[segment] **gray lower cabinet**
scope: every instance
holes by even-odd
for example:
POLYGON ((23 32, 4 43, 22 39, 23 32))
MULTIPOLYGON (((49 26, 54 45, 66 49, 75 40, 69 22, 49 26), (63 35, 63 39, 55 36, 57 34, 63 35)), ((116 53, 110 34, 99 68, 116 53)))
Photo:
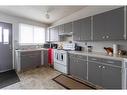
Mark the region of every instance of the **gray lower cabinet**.
POLYGON ((106 89, 121 89, 122 87, 122 68, 120 66, 116 66, 123 63, 121 62, 122 63, 118 63, 120 62, 115 60, 114 63, 113 63, 113 59, 112 62, 110 59, 110 62, 107 58, 107 60, 106 59, 94 58, 90 58, 88 57, 90 60, 88 62, 88 81, 89 81, 94 84, 101 86, 106 89), (104 63, 103 61, 108 61, 106 62, 108 63, 104 63), (114 64, 115 65, 111 65, 113 64, 114 64), (90 59, 94 59, 92 60, 90 59))
POLYGON ((43 53, 43 61, 44 59, 43 63, 44 61, 44 66, 48 66, 48 50, 44 50, 43 53))
POLYGON ((75 57, 70 57, 69 60, 70 60, 69 65, 69 71, 70 75, 71 75, 75 77, 79 78, 83 80, 87 80, 87 61, 83 60, 84 59, 79 59, 75 57))
POLYGON ((109 89, 121 89, 122 87, 122 75, 121 68, 119 67, 107 66, 109 65, 103 65, 102 68, 102 87, 109 89))
POLYGON ((106 12, 93 16, 93 40, 101 40, 99 41, 108 40, 124 40, 124 7, 120 7, 122 8, 119 8, 106 12))
POLYGON ((101 72, 102 74, 101 69, 101 64, 92 62, 88 62, 88 81, 90 81, 92 83, 97 85, 101 85, 102 84, 101 81, 102 80, 101 77, 101 72))
POLYGON ((21 52, 21 58, 20 61, 21 59, 20 65, 21 63, 21 70, 30 69, 30 68, 34 68, 41 65, 41 51, 33 51, 31 52, 21 52))

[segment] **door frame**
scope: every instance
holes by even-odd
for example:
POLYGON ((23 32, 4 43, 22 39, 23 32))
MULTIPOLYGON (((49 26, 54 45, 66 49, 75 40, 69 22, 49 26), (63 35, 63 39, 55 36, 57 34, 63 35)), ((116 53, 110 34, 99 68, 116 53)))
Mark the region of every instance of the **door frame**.
POLYGON ((13 27, 13 23, 12 22, 0 21, 0 23, 11 24, 11 36, 10 34, 11 38, 11 46, 12 50, 11 48, 12 57, 11 55, 12 61, 12 68, 13 70, 15 66, 14 65, 15 60, 14 62, 15 58, 14 60, 15 53, 14 50, 15 52, 14 47, 14 40, 13 36, 14 38, 13 27))

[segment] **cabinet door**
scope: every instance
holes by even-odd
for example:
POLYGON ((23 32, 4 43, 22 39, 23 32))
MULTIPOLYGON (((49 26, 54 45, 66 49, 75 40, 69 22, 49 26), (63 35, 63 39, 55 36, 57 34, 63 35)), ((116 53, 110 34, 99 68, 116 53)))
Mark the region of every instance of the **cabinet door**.
POLYGON ((77 66, 75 58, 70 57, 69 67, 69 71, 70 75, 75 76, 77 76, 77 66))
POLYGON ((101 14, 100 14, 93 16, 93 40, 101 40, 101 41, 105 40, 106 30, 106 26, 105 28, 106 24, 106 15, 107 14, 103 13, 101 14))
POLYGON ((59 25, 59 35, 63 33, 64 33, 64 25, 59 25))
POLYGON ((82 60, 78 60, 78 64, 80 64, 78 66, 77 73, 80 79, 87 80, 87 61, 82 60))
POLYGON ((78 21, 74 21, 73 24, 73 40, 75 41, 79 41, 80 39, 81 27, 81 21, 79 19, 78 21))
POLYGON ((55 27, 51 28, 50 29, 50 41, 59 41, 58 28, 58 26, 55 27))
POLYGON ((107 66, 109 65, 103 65, 102 68, 102 87, 109 89, 121 89, 122 87, 122 77, 121 68, 117 67, 107 66))
POLYGON ((71 75, 81 79, 83 80, 87 80, 87 61, 81 60, 74 58, 70 58, 70 66, 68 67, 70 67, 69 71, 71 75))
POLYGON ((49 51, 45 50, 42 52, 44 53, 43 56, 44 60, 43 58, 44 62, 44 66, 48 66, 48 52, 49 51))
POLYGON ((72 32, 72 22, 64 24, 64 31, 65 33, 69 33, 72 32))
POLYGON ((22 56, 21 54, 21 70, 28 69, 28 68, 32 68, 32 64, 31 66, 32 62, 32 61, 30 57, 28 56, 22 56))
POLYGON ((100 41, 107 40, 123 40, 124 38, 124 9, 123 7, 121 8, 116 9, 106 12, 93 16, 93 40, 102 40, 100 41))
POLYGON ((102 81, 101 76, 101 67, 102 65, 98 63, 90 62, 88 64, 88 81, 89 81, 94 84, 97 85, 101 86, 102 82, 100 81, 102 81))
POLYGON ((81 36, 80 40, 84 41, 89 40, 91 40, 91 17, 87 17, 89 18, 82 19, 81 22, 81 36))
POLYGON ((106 36, 108 37, 107 40, 123 40, 124 38, 124 7, 120 7, 122 8, 117 8, 119 9, 112 10, 108 12, 106 12, 106 34, 107 32, 106 36))

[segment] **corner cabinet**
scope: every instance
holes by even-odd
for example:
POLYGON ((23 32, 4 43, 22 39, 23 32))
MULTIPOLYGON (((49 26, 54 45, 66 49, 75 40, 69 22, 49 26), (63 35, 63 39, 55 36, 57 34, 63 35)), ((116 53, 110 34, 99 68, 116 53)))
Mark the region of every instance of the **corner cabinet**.
POLYGON ((58 36, 59 31, 59 27, 57 26, 55 27, 53 27, 49 29, 50 35, 50 41, 59 41, 59 34, 58 36))
POLYGON ((122 8, 119 8, 109 11, 93 16, 93 40, 97 40, 101 41, 105 40, 103 41, 110 40, 124 40, 124 7, 120 7, 122 8))

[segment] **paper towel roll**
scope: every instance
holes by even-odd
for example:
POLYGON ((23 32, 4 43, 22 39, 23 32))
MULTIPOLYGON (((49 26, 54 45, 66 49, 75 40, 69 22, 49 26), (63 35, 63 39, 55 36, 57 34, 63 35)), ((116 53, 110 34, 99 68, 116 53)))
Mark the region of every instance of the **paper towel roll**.
POLYGON ((118 45, 117 44, 113 44, 113 54, 116 55, 118 54, 118 45))

